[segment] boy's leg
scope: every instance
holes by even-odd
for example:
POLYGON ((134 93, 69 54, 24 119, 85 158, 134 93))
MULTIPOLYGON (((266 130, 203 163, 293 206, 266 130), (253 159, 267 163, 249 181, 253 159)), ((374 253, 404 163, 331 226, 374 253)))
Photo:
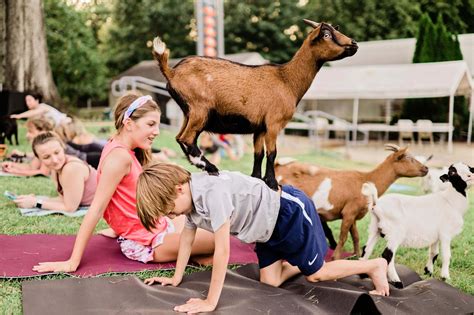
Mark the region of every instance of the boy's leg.
POLYGON ((260 282, 276 287, 278 287, 284 282, 290 278, 300 273, 301 272, 298 267, 294 266, 287 262, 282 260, 279 260, 264 268, 260 269, 260 282))
POLYGON ((366 260, 338 260, 325 263, 323 265, 316 273, 306 277, 308 281, 313 282, 329 280, 334 280, 352 275, 366 273, 372 280, 376 289, 368 293, 387 296, 389 295, 389 287, 387 277, 387 261, 382 258, 378 258, 365 261, 366 260))

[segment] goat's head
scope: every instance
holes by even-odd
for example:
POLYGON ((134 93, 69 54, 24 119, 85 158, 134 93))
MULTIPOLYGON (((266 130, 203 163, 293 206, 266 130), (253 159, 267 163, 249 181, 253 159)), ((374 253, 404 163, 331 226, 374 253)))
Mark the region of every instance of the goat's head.
POLYGON ((421 177, 425 176, 428 172, 428 168, 424 164, 420 162, 409 153, 407 147, 401 148, 396 145, 390 144, 385 145, 387 150, 394 152, 386 159, 390 161, 397 176, 402 177, 421 177))
POLYGON ((342 59, 346 57, 354 55, 357 52, 358 48, 357 42, 338 31, 338 26, 334 27, 330 24, 324 23, 318 23, 310 20, 304 19, 304 22, 314 28, 312 32, 308 36, 306 40, 310 46, 313 54, 319 61, 330 61, 342 59))
POLYGON ((474 168, 467 165, 461 162, 453 164, 449 167, 447 174, 443 174, 440 178, 443 182, 450 182, 456 190, 462 194, 462 195, 466 196, 466 189, 471 186, 474 182, 474 168))

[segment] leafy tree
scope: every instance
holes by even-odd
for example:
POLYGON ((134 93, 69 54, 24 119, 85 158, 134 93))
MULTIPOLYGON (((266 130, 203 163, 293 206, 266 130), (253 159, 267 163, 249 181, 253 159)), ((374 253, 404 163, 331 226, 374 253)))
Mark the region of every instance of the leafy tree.
MULTIPOLYGON (((463 60, 457 37, 449 32, 446 27, 441 14, 438 16, 436 24, 434 24, 428 14, 424 14, 420 20, 416 47, 413 59, 413 63, 436 62, 454 60, 463 60)), ((413 120, 422 119, 429 119, 436 122, 444 121, 448 120, 447 114, 449 105, 449 99, 445 97, 444 98, 414 99, 410 99, 406 101, 402 109, 401 118, 408 118, 413 120)), ((468 111, 465 98, 461 96, 455 97, 454 110, 454 122, 455 130, 454 135, 459 138, 467 123, 468 111)))
POLYGON ((53 0, 45 0, 45 15, 47 39, 49 51, 49 57, 54 79, 63 98, 68 104, 75 104, 80 100, 91 98, 101 99, 105 98, 107 88, 105 63, 97 49, 97 43, 92 32, 91 28, 86 26, 86 17, 84 13, 77 10, 63 1, 53 0))
POLYGON ((194 26, 195 30, 194 11, 194 5, 192 0, 177 1, 169 0, 156 1, 152 0, 129 0, 125 1, 116 1, 112 13, 113 25, 110 27, 108 37, 106 38, 108 59, 107 64, 113 76, 141 61, 151 59, 151 48, 153 39, 157 34, 161 37, 170 49, 172 57, 182 57, 195 53, 197 47, 191 35, 194 26))

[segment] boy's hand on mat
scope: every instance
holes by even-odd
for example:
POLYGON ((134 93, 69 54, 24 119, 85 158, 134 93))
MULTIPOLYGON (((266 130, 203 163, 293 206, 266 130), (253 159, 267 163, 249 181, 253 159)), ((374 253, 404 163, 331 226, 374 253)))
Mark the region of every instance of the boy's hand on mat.
POLYGON ((39 272, 73 272, 77 270, 78 265, 68 260, 69 261, 51 262, 41 262, 33 267, 33 270, 39 272))
POLYGON ((204 300, 197 298, 191 298, 185 304, 178 306, 174 306, 174 311, 186 313, 190 314, 194 314, 204 312, 210 312, 215 310, 216 306, 216 305, 212 303, 207 300, 208 299, 204 300))
POLYGON ((151 285, 155 283, 161 283, 162 286, 170 285, 174 286, 178 286, 180 283, 181 281, 182 280, 174 277, 153 277, 144 280, 144 283, 148 285, 151 285))

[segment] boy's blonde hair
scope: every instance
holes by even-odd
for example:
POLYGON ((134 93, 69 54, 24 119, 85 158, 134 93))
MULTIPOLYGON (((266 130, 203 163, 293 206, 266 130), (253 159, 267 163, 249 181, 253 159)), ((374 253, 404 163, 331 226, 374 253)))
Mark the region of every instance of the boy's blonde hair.
POLYGON ((176 186, 190 182, 190 172, 178 165, 159 162, 152 162, 144 168, 138 179, 136 199, 137 205, 137 212, 143 226, 150 231, 154 228, 158 219, 169 214, 173 210, 175 206, 174 202, 177 196, 176 191, 176 186))

